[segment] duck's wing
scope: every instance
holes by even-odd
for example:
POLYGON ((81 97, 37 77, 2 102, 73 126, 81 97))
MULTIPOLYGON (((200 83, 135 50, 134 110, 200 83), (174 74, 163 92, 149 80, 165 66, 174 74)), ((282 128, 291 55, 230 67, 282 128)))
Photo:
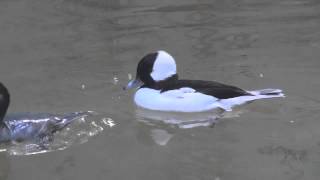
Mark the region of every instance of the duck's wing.
POLYGON ((162 87, 161 92, 165 92, 171 90, 183 88, 191 88, 196 91, 194 92, 199 92, 208 95, 216 97, 214 98, 222 99, 226 99, 231 98, 248 95, 253 95, 246 91, 241 89, 237 87, 224 84, 217 82, 211 81, 191 80, 178 80, 176 81, 170 82, 170 84, 166 84, 166 86, 162 87))

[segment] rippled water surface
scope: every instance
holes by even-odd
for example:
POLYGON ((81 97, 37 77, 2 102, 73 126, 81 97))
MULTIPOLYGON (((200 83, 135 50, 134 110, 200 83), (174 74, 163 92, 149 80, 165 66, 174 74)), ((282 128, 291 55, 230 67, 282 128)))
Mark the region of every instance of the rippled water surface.
POLYGON ((167 1, 140 0, 1 0, 0 8, 0 81, 7 85, 11 93, 11 104, 8 113, 29 112, 62 113, 92 110, 103 115, 102 122, 104 118, 111 118, 116 125, 105 129, 85 143, 75 144, 64 150, 28 156, 11 156, 4 152, 0 153, 0 180, 34 179, 121 180, 127 179, 146 180, 178 179, 185 180, 268 180, 272 179, 293 180, 307 179, 318 180, 320 175, 320 123, 319 119, 320 111, 320 2, 316 0, 174 0, 167 1), (245 89, 279 88, 284 90, 287 97, 254 102, 222 116, 220 112, 187 115, 149 112, 136 108, 132 101, 133 92, 124 92, 121 88, 135 72, 137 63, 144 54, 159 49, 167 50, 176 58, 180 77, 192 79, 214 80, 239 86, 245 89))

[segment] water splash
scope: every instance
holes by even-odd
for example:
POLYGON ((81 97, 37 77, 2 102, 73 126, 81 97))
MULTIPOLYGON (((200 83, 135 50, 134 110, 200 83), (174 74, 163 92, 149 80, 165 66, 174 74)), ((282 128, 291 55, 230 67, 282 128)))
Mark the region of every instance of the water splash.
POLYGON ((6 152, 11 155, 31 155, 45 153, 54 151, 63 150, 73 145, 86 143, 90 138, 100 133, 106 128, 110 128, 116 125, 114 121, 110 118, 102 117, 98 113, 91 111, 85 112, 79 112, 69 113, 61 115, 55 115, 58 116, 63 116, 65 117, 69 115, 80 114, 74 121, 61 131, 55 133, 52 141, 49 141, 45 143, 40 143, 36 141, 16 142, 11 142, 3 144, 0 144, 0 152, 6 152))
POLYGON ((113 84, 116 85, 118 84, 119 80, 117 76, 114 76, 113 79, 113 84))

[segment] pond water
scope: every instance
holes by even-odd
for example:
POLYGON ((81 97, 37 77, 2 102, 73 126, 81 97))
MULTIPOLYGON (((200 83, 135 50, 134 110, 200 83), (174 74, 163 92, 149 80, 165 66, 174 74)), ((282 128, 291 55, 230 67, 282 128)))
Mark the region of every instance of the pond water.
POLYGON ((96 111, 101 121, 106 118, 113 121, 114 126, 106 128, 91 138, 85 143, 76 143, 61 151, 25 156, 12 156, 4 152, 0 153, 0 180, 33 179, 119 180, 128 179, 145 180, 149 179, 218 180, 268 180, 272 179, 293 180, 299 179, 318 180, 320 175, 320 120, 320 80, 320 2, 316 0, 202 0, 167 0, 163 1, 147 0, 1 0, 0 8, 0 81, 6 84, 11 93, 11 104, 8 113, 25 112, 63 113, 83 111, 96 111), (133 91, 127 92, 121 89, 135 73, 137 63, 143 55, 158 49, 166 50, 176 58, 179 76, 188 79, 215 80, 250 90, 266 88, 279 88, 284 90, 286 98, 256 101, 220 118, 213 113, 186 115, 148 112, 137 108, 132 101, 133 91))

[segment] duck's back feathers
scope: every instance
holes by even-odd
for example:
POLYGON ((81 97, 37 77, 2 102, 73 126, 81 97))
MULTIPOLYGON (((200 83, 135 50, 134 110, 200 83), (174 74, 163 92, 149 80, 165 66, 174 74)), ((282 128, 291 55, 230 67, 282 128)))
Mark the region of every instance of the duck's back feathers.
POLYGON ((191 88, 195 90, 197 92, 212 96, 219 99, 224 99, 233 98, 235 97, 253 95, 237 87, 228 85, 213 81, 192 80, 177 80, 173 81, 167 81, 165 84, 164 82, 161 88, 160 86, 161 92, 165 92, 171 90, 183 88, 191 88))

